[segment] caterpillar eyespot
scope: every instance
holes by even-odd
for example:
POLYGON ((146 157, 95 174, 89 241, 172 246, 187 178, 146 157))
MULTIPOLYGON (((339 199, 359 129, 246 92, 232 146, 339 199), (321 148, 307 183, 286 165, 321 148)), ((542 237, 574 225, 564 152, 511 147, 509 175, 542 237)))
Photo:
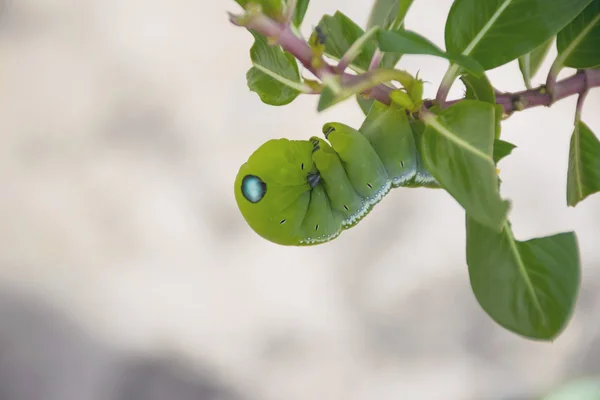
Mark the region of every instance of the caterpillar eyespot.
POLYGON ((241 191, 243 195, 249 202, 254 203, 259 202, 263 198, 266 193, 267 187, 265 183, 259 177, 252 175, 246 175, 242 181, 241 187, 241 191))
POLYGON ((325 139, 314 136, 307 140, 272 139, 260 146, 239 169, 235 184, 235 196, 239 209, 250 227, 262 237, 277 244, 299 246, 320 244, 332 240, 340 235, 342 231, 357 225, 392 188, 403 187, 440 187, 423 165, 415 141, 425 129, 421 121, 409 119, 403 109, 388 106, 375 102, 359 130, 340 123, 326 123, 322 129, 325 139))

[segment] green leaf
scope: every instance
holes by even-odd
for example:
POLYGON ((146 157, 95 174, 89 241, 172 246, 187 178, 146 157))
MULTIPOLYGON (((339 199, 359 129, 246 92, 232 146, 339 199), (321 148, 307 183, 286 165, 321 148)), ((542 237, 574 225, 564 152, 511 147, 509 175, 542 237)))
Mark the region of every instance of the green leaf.
POLYGON ((320 112, 345 99, 343 98, 339 98, 331 86, 325 85, 319 97, 319 101, 317 107, 317 111, 320 112))
POLYGON ((500 105, 496 105, 496 93, 485 73, 478 77, 468 73, 461 75, 461 80, 465 86, 465 98, 468 99, 483 101, 495 105, 495 137, 497 140, 500 136, 501 130, 501 123, 504 112, 504 108, 500 105))
POLYGON ((494 139, 493 158, 493 162, 497 165, 500 160, 509 155, 515 147, 517 146, 509 142, 498 139, 494 139))
POLYGON ((525 84, 528 89, 532 89, 531 81, 532 79, 538 71, 546 56, 554 40, 554 36, 547 41, 536 48, 532 51, 520 56, 518 60, 519 65, 525 84))
POLYGON ((375 0, 371 9, 367 23, 366 28, 368 29, 375 26, 379 26, 383 29, 387 29, 391 20, 396 12, 398 6, 399 0, 375 0))
POLYGON ((445 28, 445 44, 448 52, 473 57, 487 70, 503 65, 533 50, 555 35, 580 13, 592 0, 455 0, 448 15, 445 28))
POLYGON ((359 95, 357 95, 356 98, 358 104, 365 115, 366 116, 369 112, 373 104, 374 100, 372 99, 366 99, 362 97, 359 95))
POLYGON ((494 89, 485 73, 480 76, 475 76, 468 73, 462 75, 460 79, 465 86, 466 91, 465 98, 474 100, 478 100, 492 104, 496 104, 496 98, 494 89))
POLYGON ((557 39, 557 48, 559 55, 556 60, 558 64, 574 68, 589 68, 594 67, 600 64, 600 0, 594 0, 591 4, 558 34, 557 39))
MULTIPOLYGON (((383 30, 389 30, 395 32, 401 31, 405 29, 404 19, 414 0, 376 0, 372 9, 367 26, 367 29, 377 25, 383 30)), ((402 56, 402 54, 396 53, 385 53, 380 61, 383 68, 394 68, 402 56)))
POLYGON ((444 58, 461 66, 476 75, 483 73, 483 68, 474 59, 458 54, 452 54, 446 53, 429 40, 418 34, 411 31, 405 30, 400 32, 383 31, 378 32, 377 36, 379 41, 379 48, 385 52, 405 54, 431 55, 444 58))
MULTIPOLYGON (((329 57, 335 60, 340 60, 353 43, 361 37, 365 32, 355 23, 341 12, 337 11, 333 16, 327 15, 323 16, 318 25, 321 29, 326 38, 325 41, 325 54, 329 57)), ((357 72, 364 72, 368 69, 372 56, 376 49, 376 40, 373 38, 366 42, 361 51, 349 66, 357 72)))
POLYGON ((297 63, 294 57, 290 54, 283 51, 280 46, 270 46, 262 35, 252 31, 255 41, 250 51, 251 58, 253 62, 253 66, 247 73, 247 83, 250 90, 256 92, 264 103, 275 106, 282 106, 290 103, 302 92, 307 91, 301 81, 297 63))
POLYGON ((293 23, 298 27, 302 26, 301 25, 309 5, 310 0, 298 0, 296 4, 295 13, 294 12, 293 23))
POLYGON ((570 141, 569 163, 567 179, 567 202, 568 206, 574 206, 590 195, 600 191, 600 142, 594 134, 585 123, 578 121, 575 128, 570 141))
POLYGON ((424 115, 426 128, 422 138, 423 142, 421 150, 427 169, 440 184, 466 211, 469 216, 496 231, 500 231, 505 221, 510 203, 501 199, 498 188, 498 178, 492 156, 495 131, 495 111, 493 105, 475 100, 464 100, 441 111, 440 116, 424 115))
POLYGON ((235 0, 238 4, 244 8, 246 8, 248 4, 257 4, 261 6, 263 12, 267 15, 278 20, 282 14, 282 9, 283 9, 281 0, 235 0))
POLYGON ((471 285, 478 302, 490 317, 506 329, 529 338, 547 340, 555 339, 566 325, 571 315, 575 305, 580 283, 580 265, 578 245, 575 233, 569 232, 523 241, 515 240, 509 224, 505 223, 501 232, 494 232, 467 216, 466 221, 467 261, 471 285))

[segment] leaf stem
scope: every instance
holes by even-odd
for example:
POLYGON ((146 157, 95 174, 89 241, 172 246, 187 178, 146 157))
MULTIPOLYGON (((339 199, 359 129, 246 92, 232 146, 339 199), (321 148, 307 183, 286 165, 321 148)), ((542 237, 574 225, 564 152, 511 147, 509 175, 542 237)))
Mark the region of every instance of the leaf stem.
POLYGON ((459 68, 458 65, 453 63, 447 71, 443 78, 439 88, 436 95, 436 102, 441 108, 445 108, 445 102, 449 92, 453 84, 456 79, 459 68))
POLYGON ((384 53, 378 48, 376 48, 369 65, 368 70, 373 70, 379 67, 379 65, 383 57, 384 53))
POLYGON ((284 20, 286 25, 291 25, 294 17, 297 1, 298 0, 288 0, 285 12, 284 20))
POLYGON ((583 105, 587 96, 588 92, 587 90, 586 90, 579 94, 576 106, 575 119, 575 124, 577 124, 581 119, 581 115, 583 107, 583 105))
POLYGON ((555 90, 556 80, 559 74, 565 65, 563 64, 577 47, 582 40, 586 37, 595 25, 596 23, 600 22, 600 14, 595 16, 561 53, 557 57, 553 63, 547 78, 546 85, 548 91, 553 97, 555 94, 555 90))
POLYGON ((339 73, 343 73, 346 69, 351 63, 361 52, 363 47, 367 42, 370 39, 376 34, 380 27, 376 26, 367 31, 352 44, 345 53, 340 60, 338 64, 337 69, 339 73))

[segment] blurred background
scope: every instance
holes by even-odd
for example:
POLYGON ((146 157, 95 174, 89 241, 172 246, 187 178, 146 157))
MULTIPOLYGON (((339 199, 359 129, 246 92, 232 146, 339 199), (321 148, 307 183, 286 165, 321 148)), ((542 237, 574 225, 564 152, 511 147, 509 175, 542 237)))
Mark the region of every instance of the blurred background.
MULTIPOLYGON (((472 399, 517 400, 533 398, 575 378, 600 374, 600 196, 589 197, 575 209, 566 207, 566 174, 575 98, 517 114, 504 123, 503 137, 519 146, 500 166, 504 196, 514 200, 510 217, 518 240, 575 229, 581 249, 583 282, 575 314, 564 333, 552 344, 526 340, 499 327, 484 313, 471 292, 465 260, 464 215, 457 203, 443 191, 412 189, 393 190, 363 222, 330 243, 310 248, 285 248, 263 240, 247 226, 235 204, 232 185, 238 168, 261 143, 272 138, 308 139, 327 121, 340 121, 358 128, 363 117, 353 100, 316 114, 316 97, 305 96, 282 108, 266 106, 245 86, 252 35, 228 22, 226 11, 240 11, 235 1, 161 0, 0 0, 0 353, 0 400, 182 400, 251 399, 255 400, 472 399)), ((416 0, 406 20, 407 25, 443 47, 443 28, 451 0, 416 0)), ((307 35, 323 14, 340 10, 360 24, 366 24, 371 0, 312 0, 303 29, 307 35)), ((425 95, 432 97, 447 66, 443 59, 407 55, 398 66, 426 79, 425 95)), ((514 91, 524 89, 517 62, 489 72, 490 79, 499 90, 514 91)), ((591 129, 600 135, 600 91, 590 93, 582 115, 591 129)), ((554 48, 534 84, 540 84, 556 52, 554 48)), ((457 83, 449 97, 459 97, 464 89, 457 83)))

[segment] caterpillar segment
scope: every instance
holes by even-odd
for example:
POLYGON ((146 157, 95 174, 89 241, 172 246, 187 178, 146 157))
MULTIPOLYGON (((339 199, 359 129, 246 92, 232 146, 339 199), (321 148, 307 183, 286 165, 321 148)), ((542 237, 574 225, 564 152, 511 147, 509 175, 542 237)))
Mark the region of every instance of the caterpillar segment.
POLYGON ((403 109, 386 106, 376 102, 359 131, 341 123, 328 123, 323 126, 324 138, 312 137, 308 140, 273 139, 260 146, 241 167, 235 181, 235 196, 242 215, 253 230, 264 238, 277 244, 302 246, 319 244, 332 240, 364 218, 372 209, 393 188, 402 186, 411 187, 436 187, 435 181, 422 164, 419 154, 415 137, 419 134, 403 109))

